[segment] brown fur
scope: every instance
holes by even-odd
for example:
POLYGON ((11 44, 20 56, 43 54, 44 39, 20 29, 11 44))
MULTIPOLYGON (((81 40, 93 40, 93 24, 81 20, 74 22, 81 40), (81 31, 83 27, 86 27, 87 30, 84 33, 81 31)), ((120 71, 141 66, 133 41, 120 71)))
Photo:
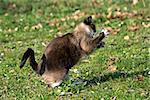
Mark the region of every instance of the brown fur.
POLYGON ((95 38, 91 37, 93 36, 92 32, 96 30, 94 25, 91 20, 92 19, 88 19, 89 17, 85 20, 85 21, 76 26, 76 27, 74 31, 75 32, 69 33, 61 37, 56 38, 50 42, 45 51, 43 55, 41 63, 38 66, 37 64, 34 57, 34 52, 32 49, 28 49, 24 55, 21 62, 20 67, 21 69, 29 56, 30 60, 30 64, 35 71, 43 77, 47 85, 48 84, 49 84, 57 82, 63 80, 66 76, 70 68, 74 66, 82 57, 89 54, 103 42, 100 41, 104 38, 104 34, 102 34, 95 38), (30 54, 28 53, 32 51, 33 52, 30 54), (31 55, 32 54, 32 57, 31 55))

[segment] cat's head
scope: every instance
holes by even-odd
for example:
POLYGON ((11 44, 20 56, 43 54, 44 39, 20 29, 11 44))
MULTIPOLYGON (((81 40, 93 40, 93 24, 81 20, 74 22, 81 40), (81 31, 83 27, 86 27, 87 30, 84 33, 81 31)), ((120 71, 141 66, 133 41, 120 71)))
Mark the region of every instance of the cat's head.
POLYGON ((84 22, 82 22, 78 25, 76 25, 78 26, 74 29, 81 32, 84 32, 91 37, 93 37, 93 36, 96 31, 96 27, 92 20, 92 17, 90 16, 86 18, 82 21, 84 22))

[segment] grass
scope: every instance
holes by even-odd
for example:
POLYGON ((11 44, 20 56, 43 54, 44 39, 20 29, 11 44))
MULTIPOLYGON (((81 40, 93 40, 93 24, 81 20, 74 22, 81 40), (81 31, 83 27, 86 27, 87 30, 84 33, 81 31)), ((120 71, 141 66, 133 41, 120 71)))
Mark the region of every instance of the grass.
POLYGON ((112 2, 105 0, 89 1, 91 0, 71 0, 66 2, 65 0, 55 1, 41 0, 11 0, 11 2, 8 0, 0 0, 0 99, 4 99, 8 100, 15 99, 22 100, 33 99, 45 100, 50 99, 97 99, 102 99, 107 100, 111 99, 126 100, 150 100, 150 81, 149 44, 149 35, 150 31, 149 27, 143 25, 149 25, 150 10, 150 4, 149 0, 140 0, 136 5, 132 5, 131 0, 122 1, 120 0, 112 0, 112 2), (73 31, 73 29, 77 23, 81 22, 87 15, 93 15, 97 27, 110 27, 114 29, 121 29, 117 34, 112 33, 106 40, 105 38, 106 43, 105 47, 97 50, 85 59, 73 67, 69 73, 73 80, 67 80, 62 83, 59 87, 53 89, 46 86, 38 75, 36 75, 29 65, 28 62, 22 70, 19 69, 19 63, 22 56, 25 50, 29 47, 33 48, 35 51, 36 60, 39 62, 41 56, 46 44, 54 38, 61 32, 64 33, 73 31), (134 16, 129 16, 117 17, 111 18, 106 16, 111 12, 115 15, 117 8, 119 12, 124 12, 132 14, 136 11, 138 14, 134 16), (67 93, 71 92, 71 95, 59 96, 63 92, 67 93), (116 69, 109 69, 109 63, 116 69), (82 83, 77 85, 74 84, 77 81, 82 83), (80 72, 81 73, 76 73, 75 69, 80 72), (129 37, 128 39, 124 39, 125 36, 129 37), (134 30, 134 29, 137 25, 139 27, 134 30), (79 12, 77 17, 75 13, 79 12), (108 21, 110 23, 104 23, 108 21), (64 19, 68 19, 64 21, 64 19))

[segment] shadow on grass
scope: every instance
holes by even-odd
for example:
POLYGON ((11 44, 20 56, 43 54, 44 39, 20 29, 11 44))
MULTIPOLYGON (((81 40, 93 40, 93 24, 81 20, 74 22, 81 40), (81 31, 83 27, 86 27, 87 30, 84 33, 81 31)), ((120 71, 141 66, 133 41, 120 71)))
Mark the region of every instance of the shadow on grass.
POLYGON ((95 77, 94 77, 90 80, 83 80, 88 83, 86 84, 87 86, 90 85, 96 85, 97 83, 101 83, 111 80, 121 78, 136 77, 139 75, 141 75, 145 77, 149 77, 150 75, 149 74, 149 70, 145 70, 145 71, 129 72, 118 71, 114 73, 108 73, 108 74, 95 77))

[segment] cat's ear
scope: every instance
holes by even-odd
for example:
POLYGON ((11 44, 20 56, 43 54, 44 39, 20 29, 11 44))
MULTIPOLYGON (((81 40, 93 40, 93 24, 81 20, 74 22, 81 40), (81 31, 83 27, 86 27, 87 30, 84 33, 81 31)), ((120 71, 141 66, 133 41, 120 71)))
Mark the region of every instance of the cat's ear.
POLYGON ((85 19, 84 20, 84 24, 89 25, 92 23, 92 17, 90 16, 85 19))

